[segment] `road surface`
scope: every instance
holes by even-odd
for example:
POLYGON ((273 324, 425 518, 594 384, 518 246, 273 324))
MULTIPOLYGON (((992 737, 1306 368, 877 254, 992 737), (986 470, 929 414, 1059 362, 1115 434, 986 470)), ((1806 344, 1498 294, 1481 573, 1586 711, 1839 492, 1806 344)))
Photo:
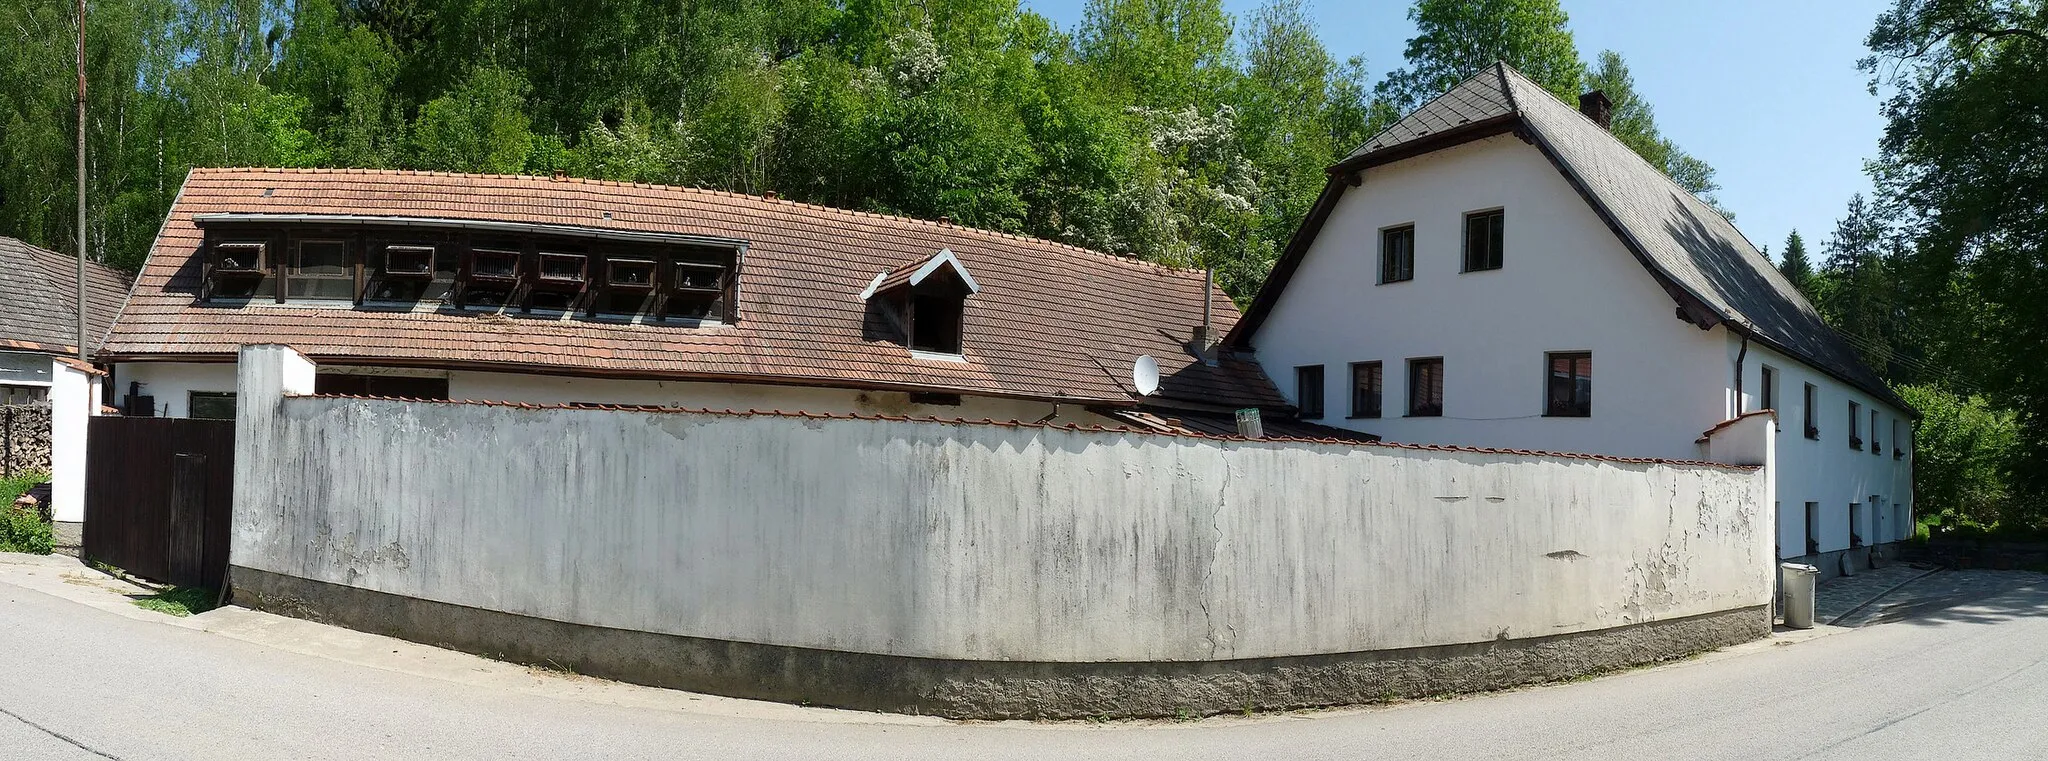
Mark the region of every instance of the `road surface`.
POLYGON ((0 574, 0 759, 688 759, 891 758, 1002 759, 1607 759, 2038 759, 2048 740, 2048 592, 2035 589, 1790 644, 1761 643, 1674 665, 1536 689, 1398 706, 1179 723, 966 724, 734 701, 544 674, 354 633, 322 634, 326 627, 229 609, 174 623, 84 602, 44 577, 42 588, 0 574), (214 615, 234 636, 188 627, 214 615), (412 658, 426 665, 381 664, 374 658, 412 658))

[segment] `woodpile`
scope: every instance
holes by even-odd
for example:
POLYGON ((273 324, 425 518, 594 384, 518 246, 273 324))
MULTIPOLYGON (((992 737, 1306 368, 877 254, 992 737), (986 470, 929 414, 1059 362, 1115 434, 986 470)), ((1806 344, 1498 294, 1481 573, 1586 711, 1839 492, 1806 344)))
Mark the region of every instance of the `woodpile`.
POLYGON ((12 478, 26 472, 48 472, 52 466, 52 425, 51 408, 46 404, 27 404, 23 405, 0 405, 0 477, 12 478))

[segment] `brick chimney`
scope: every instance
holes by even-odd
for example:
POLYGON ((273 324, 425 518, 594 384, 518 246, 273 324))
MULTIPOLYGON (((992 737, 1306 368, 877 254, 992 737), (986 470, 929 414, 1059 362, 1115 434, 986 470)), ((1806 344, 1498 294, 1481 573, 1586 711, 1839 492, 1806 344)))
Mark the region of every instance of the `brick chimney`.
POLYGON ((1585 115, 1604 129, 1611 129, 1612 101, 1600 90, 1593 90, 1580 96, 1579 101, 1579 110, 1585 115))

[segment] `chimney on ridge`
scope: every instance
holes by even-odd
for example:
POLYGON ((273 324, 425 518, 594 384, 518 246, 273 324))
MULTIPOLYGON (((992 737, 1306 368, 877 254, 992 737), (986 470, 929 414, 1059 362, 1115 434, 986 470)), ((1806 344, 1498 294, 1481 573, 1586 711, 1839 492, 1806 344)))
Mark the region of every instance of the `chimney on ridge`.
POLYGON ((1602 91, 1596 89, 1581 95, 1579 99, 1579 110, 1585 115, 1604 129, 1611 129, 1612 102, 1602 91))

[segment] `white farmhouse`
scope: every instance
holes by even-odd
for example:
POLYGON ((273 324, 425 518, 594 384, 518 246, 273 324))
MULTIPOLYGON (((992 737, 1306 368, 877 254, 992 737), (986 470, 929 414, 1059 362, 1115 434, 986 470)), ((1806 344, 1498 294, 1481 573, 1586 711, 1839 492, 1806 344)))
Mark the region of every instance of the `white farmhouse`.
POLYGON ((1304 417, 1402 442, 1554 450, 1660 458, 1694 458, 1704 430, 1766 408, 1778 413, 1778 555, 1814 558, 1827 574, 1868 563, 1871 549, 1911 535, 1913 413, 1729 221, 1623 145, 1604 128, 1611 106, 1600 92, 1588 93, 1576 110, 1505 64, 1497 64, 1407 116, 1329 170, 1330 181, 1252 306, 1227 339, 1232 349, 1255 356, 1304 417))

